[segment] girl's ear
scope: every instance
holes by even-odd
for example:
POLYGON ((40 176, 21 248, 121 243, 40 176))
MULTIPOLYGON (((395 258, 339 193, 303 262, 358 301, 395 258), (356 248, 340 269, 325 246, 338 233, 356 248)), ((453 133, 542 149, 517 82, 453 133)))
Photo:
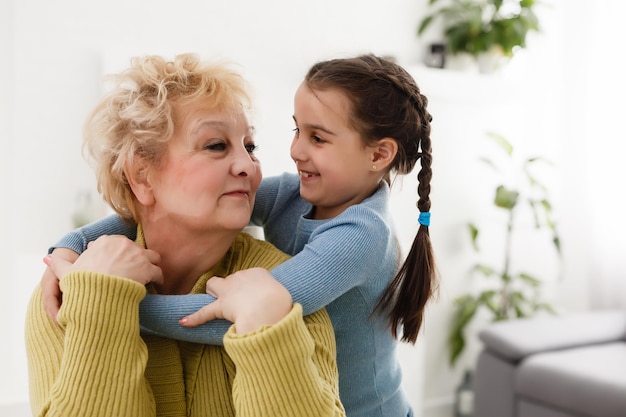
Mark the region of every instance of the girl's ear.
POLYGON ((125 174, 130 187, 140 204, 147 206, 154 204, 155 200, 151 179, 149 164, 145 160, 144 158, 136 157, 132 162, 128 164, 125 170, 125 174))
POLYGON ((374 151, 372 155, 372 163, 376 166, 378 170, 382 170, 387 168, 391 164, 395 158, 398 151, 398 145, 395 139, 389 138, 384 138, 377 141, 376 145, 373 146, 374 151))

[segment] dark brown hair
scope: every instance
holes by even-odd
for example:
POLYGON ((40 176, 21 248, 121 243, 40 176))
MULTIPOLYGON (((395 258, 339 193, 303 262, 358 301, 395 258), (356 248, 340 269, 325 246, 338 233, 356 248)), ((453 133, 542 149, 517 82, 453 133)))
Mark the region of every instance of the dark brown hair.
MULTIPOLYGON (((306 85, 313 90, 339 89, 345 93, 352 105, 351 122, 354 129, 358 131, 366 144, 388 137, 395 139, 398 145, 398 152, 386 176, 386 181, 390 182, 390 172, 403 175, 410 173, 419 159, 420 169, 417 175, 419 183, 417 191, 419 197, 416 205, 421 213, 429 213, 431 204, 429 196, 432 173, 432 154, 430 132, 431 116, 427 110, 427 98, 421 92, 412 76, 403 68, 390 60, 372 55, 364 55, 353 58, 337 59, 320 62, 311 67, 305 78, 306 85)), ((395 278, 391 281, 377 304, 376 309, 388 314, 393 336, 398 337, 398 327, 402 325, 402 341, 415 343, 423 321, 425 306, 434 294, 437 286, 437 276, 428 225, 420 225, 410 251, 395 278)))

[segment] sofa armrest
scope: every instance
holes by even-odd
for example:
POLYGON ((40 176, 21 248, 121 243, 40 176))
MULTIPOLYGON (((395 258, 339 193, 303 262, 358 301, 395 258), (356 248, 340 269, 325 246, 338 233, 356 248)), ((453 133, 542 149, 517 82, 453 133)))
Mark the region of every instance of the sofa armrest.
POLYGON ((579 313, 572 313, 560 316, 546 316, 497 322, 490 324, 479 333, 479 337, 487 350, 504 359, 513 362, 517 362, 525 357, 539 352, 607 342, 611 341, 626 340, 626 310, 596 310, 579 313))

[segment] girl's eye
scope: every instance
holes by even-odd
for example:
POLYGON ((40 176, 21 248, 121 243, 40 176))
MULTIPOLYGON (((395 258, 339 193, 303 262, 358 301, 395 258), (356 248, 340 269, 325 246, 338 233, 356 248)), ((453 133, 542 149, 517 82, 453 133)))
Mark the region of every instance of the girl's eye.
POLYGON ((257 145, 254 143, 249 143, 245 145, 247 152, 251 154, 255 154, 253 153, 258 149, 258 145, 257 145))
MULTIPOLYGON (((320 137, 316 135, 311 135, 310 137, 311 141, 321 144, 326 142, 325 140, 320 137)), ((297 139, 299 137, 300 133, 301 133, 299 128, 297 127, 293 129, 294 135, 297 139)))

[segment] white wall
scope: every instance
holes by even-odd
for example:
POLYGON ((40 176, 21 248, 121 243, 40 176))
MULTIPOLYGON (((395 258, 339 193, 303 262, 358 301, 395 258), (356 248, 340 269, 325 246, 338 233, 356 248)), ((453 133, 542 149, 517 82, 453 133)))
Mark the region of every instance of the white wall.
MULTIPOLYGON (((3 226, 12 232, 2 240, 9 245, 2 259, 12 273, 6 274, 0 304, 9 311, 0 331, 10 336, 2 341, 2 370, 0 380, 0 403, 27 399, 22 329, 24 309, 30 292, 39 279, 43 268, 41 258, 50 244, 71 228, 70 217, 75 208, 77 192, 94 189, 93 175, 82 159, 80 151, 82 121, 100 94, 99 81, 104 72, 126 66, 131 55, 154 53, 169 55, 192 51, 207 57, 221 57, 239 62, 244 72, 256 87, 260 113, 258 142, 266 176, 293 168, 287 152, 292 126, 292 95, 308 67, 319 59, 368 52, 393 55, 402 61, 417 60, 418 42, 414 35, 420 4, 409 0, 321 2, 274 0, 261 2, 188 0, 184 2, 115 0, 104 2, 21 0, 2 2, 2 54, 11 59, 2 59, 2 138, 3 196, 13 204, 1 207, 3 226)), ((416 358, 409 367, 420 368, 419 359, 412 351, 408 355, 416 358)), ((421 387, 409 387, 416 397, 422 394, 421 387)), ((423 374, 409 369, 410 374, 423 374)))
MULTIPOLYGON (((419 415, 435 416, 444 414, 463 368, 449 370, 445 342, 452 298, 468 288, 463 276, 470 261, 463 223, 481 217, 491 184, 476 171, 476 157, 480 153, 485 130, 497 130, 522 146, 554 158, 559 166, 556 182, 565 248, 565 278, 552 284, 555 301, 565 309, 586 309, 585 231, 580 229, 578 183, 585 176, 579 165, 583 155, 569 146, 583 142, 561 105, 571 97, 572 74, 563 63, 574 62, 572 40, 561 33, 573 25, 559 3, 547 15, 546 33, 533 44, 533 51, 520 58, 504 76, 492 77, 438 72, 417 67, 422 46, 414 34, 427 0, 352 0, 334 1, 272 0, 261 2, 188 0, 181 2, 136 0, 82 1, 5 0, 0 3, 0 52, 5 58, 0 65, 0 135, 3 141, 0 162, 2 193, 5 203, 0 205, 0 226, 5 230, 0 259, 5 268, 0 304, 5 309, 0 331, 9 337, 0 346, 0 403, 27 399, 27 386, 22 337, 23 313, 31 288, 38 283, 42 269, 41 258, 48 246, 71 227, 70 219, 79 190, 93 190, 93 176, 80 155, 81 131, 84 116, 98 97, 101 74, 125 66, 130 55, 154 53, 165 54, 193 51, 207 57, 223 57, 237 61, 257 89, 259 153, 266 176, 292 169, 287 145, 291 137, 292 95, 309 65, 319 59, 370 52, 392 55, 408 67, 431 102, 435 159, 433 187, 433 222, 431 232, 442 276, 441 299, 428 310, 424 333, 416 347, 402 346, 407 388, 419 415)), ((415 179, 411 175, 394 194, 393 206, 405 248, 416 230, 415 179)))

